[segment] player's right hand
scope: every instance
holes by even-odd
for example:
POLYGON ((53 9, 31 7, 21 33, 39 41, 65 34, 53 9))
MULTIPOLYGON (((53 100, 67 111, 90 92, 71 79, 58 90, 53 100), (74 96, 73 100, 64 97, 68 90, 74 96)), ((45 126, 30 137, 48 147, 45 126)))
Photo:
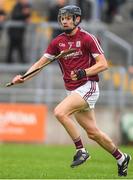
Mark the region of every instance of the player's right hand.
POLYGON ((23 80, 22 75, 17 75, 13 78, 12 82, 13 84, 17 84, 22 83, 24 82, 24 78, 23 80))

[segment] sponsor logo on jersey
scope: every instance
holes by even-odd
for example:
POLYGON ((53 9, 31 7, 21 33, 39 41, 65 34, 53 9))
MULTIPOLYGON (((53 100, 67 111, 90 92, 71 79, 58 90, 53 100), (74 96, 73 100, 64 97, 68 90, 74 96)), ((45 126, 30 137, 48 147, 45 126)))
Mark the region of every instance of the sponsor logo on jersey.
POLYGON ((65 59, 74 58, 80 58, 78 57, 82 56, 82 54, 83 54, 81 50, 79 50, 79 51, 69 54, 64 57, 65 59))

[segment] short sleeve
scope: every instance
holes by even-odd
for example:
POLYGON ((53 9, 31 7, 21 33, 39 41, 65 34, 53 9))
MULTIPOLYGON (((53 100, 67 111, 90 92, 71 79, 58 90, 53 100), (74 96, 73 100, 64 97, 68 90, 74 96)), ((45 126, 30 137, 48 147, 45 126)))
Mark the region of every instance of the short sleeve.
POLYGON ((93 57, 96 58, 98 55, 103 54, 104 54, 104 53, 103 49, 102 49, 100 44, 98 40, 94 35, 91 35, 86 38, 86 42, 87 48, 93 57))
POLYGON ((45 52, 44 51, 44 56, 47 58, 52 59, 57 55, 60 53, 58 48, 56 40, 55 40, 51 41, 51 42, 48 46, 45 52))

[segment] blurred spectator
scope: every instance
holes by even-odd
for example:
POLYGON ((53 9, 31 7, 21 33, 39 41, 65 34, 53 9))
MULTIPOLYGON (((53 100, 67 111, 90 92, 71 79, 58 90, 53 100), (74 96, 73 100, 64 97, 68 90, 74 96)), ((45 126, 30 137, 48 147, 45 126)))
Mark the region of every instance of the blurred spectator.
POLYGON ((77 0, 77 5, 81 8, 82 14, 82 19, 86 21, 90 20, 92 15, 92 2, 88 0, 83 0, 85 1, 79 0, 77 0))
POLYGON ((2 9, 0 9, 0 38, 1 36, 1 35, 4 23, 6 18, 6 14, 4 10, 2 9))
POLYGON ((104 12, 104 10, 105 0, 97 0, 98 6, 98 19, 102 20, 104 12))
MULTIPOLYGON (((49 19, 48 17, 49 22, 52 22, 57 23, 57 18, 59 9, 65 6, 67 2, 66 0, 56 0, 56 2, 55 6, 52 6, 49 10, 49 19)), ((61 29, 56 28, 54 29, 53 30, 52 38, 53 38, 60 34, 62 31, 61 29)))
POLYGON ((21 63, 26 63, 24 48, 24 37, 27 25, 27 23, 29 23, 31 12, 31 7, 27 0, 17 0, 17 1, 13 9, 12 8, 11 16, 11 20, 15 22, 20 23, 20 25, 18 24, 9 26, 8 31, 9 43, 8 47, 7 54, 6 62, 8 63, 12 63, 13 61, 13 54, 15 50, 16 50, 19 56, 19 59, 21 63))
POLYGON ((133 21, 133 6, 132 9, 130 11, 130 16, 133 21))
POLYGON ((108 23, 112 23, 115 18, 117 21, 121 21, 122 19, 122 18, 119 13, 120 6, 127 1, 125 0, 105 0, 106 6, 105 12, 105 16, 103 20, 108 23))

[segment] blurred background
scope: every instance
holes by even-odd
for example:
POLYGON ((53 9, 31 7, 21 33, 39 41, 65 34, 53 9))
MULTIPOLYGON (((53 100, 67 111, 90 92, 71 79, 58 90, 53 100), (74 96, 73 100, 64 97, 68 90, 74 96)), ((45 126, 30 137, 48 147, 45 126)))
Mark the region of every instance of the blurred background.
MULTIPOLYGON (((62 126, 57 121, 52 113, 53 109, 66 95, 64 88, 60 70, 56 62, 42 70, 42 72, 32 79, 23 84, 13 86, 9 88, 5 88, 5 84, 11 80, 16 74, 22 74, 39 58, 43 55, 44 51, 51 39, 57 35, 60 31, 57 21, 57 13, 59 8, 67 4, 74 4, 81 7, 83 16, 81 26, 89 32, 93 34, 100 39, 103 48, 110 67, 109 70, 100 74, 100 86, 101 94, 96 106, 96 110, 97 122, 100 128, 110 136, 116 144, 133 144, 133 0, 0 0, 0 140, 2 143, 7 142, 21 142, 53 144, 71 144, 72 142, 62 126)), ((79 126, 79 130, 84 138, 84 143, 91 144, 93 143, 82 130, 79 126)))

